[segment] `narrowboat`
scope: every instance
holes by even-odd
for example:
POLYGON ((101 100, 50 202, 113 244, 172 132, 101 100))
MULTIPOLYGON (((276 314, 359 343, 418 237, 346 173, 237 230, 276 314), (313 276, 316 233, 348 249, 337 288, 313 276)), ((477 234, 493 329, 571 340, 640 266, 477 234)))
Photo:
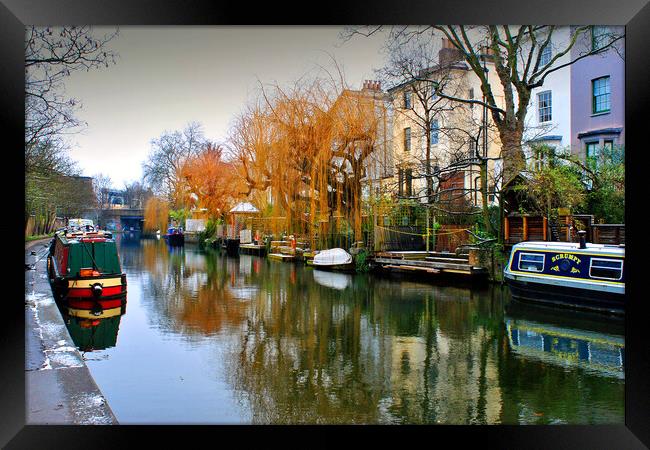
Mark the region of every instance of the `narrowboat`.
POLYGON ((504 278, 511 291, 513 298, 525 301, 544 303, 609 313, 620 315, 624 314, 625 282, 625 246, 617 246, 585 243, 584 234, 581 234, 579 243, 551 242, 539 242, 533 241, 519 243, 513 246, 509 261, 504 271, 504 278))
POLYGON ((170 246, 180 246, 184 245, 184 235, 182 227, 169 227, 166 234, 165 233, 164 238, 170 246))
POLYGON ((48 276, 56 299, 62 302, 69 308, 79 311, 78 316, 101 316, 106 312, 122 309, 126 302, 127 285, 126 274, 122 272, 115 241, 110 233, 99 231, 84 231, 66 228, 55 233, 47 258, 48 276))
POLYGON ((333 249, 323 250, 315 255, 311 263, 311 265, 315 268, 326 270, 342 271, 347 272, 353 272, 356 270, 352 255, 351 255, 343 249, 339 248, 335 248, 333 249))

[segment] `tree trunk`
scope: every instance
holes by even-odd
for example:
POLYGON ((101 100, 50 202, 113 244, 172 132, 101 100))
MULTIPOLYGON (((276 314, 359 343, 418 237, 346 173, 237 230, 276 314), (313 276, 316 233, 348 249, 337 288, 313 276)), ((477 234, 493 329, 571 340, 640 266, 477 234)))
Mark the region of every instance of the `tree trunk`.
POLYGON ((488 206, 488 197, 487 168, 487 164, 488 160, 484 158, 481 158, 480 171, 481 186, 482 206, 482 211, 486 234, 493 235, 493 230, 492 225, 490 219, 490 215, 488 206))
POLYGON ((525 168, 525 157, 522 146, 523 130, 523 124, 516 123, 509 126, 505 124, 499 127, 499 133, 502 145, 503 173, 503 184, 506 185, 525 168))

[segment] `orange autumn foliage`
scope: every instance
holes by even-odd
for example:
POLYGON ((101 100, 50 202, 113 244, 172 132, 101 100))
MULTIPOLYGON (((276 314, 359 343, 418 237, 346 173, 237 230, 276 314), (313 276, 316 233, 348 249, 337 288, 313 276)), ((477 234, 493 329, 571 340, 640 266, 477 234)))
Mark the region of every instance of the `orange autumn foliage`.
POLYGON ((190 158, 181 166, 178 190, 184 193, 188 199, 191 194, 195 194, 198 198, 195 205, 199 208, 207 208, 210 216, 218 217, 230 209, 241 195, 243 188, 243 183, 237 171, 235 163, 225 160, 222 147, 209 144, 196 156, 190 158))
POLYGON ((325 234, 330 223, 339 228, 349 226, 357 240, 361 238, 362 184, 367 175, 368 159, 375 149, 386 115, 385 100, 381 94, 367 91, 352 91, 318 79, 311 81, 301 81, 288 90, 275 86, 267 92, 263 92, 263 99, 248 108, 239 118, 232 130, 231 143, 237 153, 240 163, 239 169, 246 186, 245 193, 270 192, 273 210, 271 216, 286 216, 285 228, 290 232, 312 236, 316 233, 325 234))

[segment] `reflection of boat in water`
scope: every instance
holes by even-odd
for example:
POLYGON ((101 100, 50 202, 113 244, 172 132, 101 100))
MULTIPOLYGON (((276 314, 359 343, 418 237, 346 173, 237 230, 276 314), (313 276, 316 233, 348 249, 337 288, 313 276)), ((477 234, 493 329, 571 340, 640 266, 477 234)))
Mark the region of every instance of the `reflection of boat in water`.
POLYGON ((352 256, 342 248, 335 248, 334 249, 324 250, 315 255, 311 264, 313 267, 325 270, 348 271, 355 271, 355 267, 352 256))
POLYGON ((509 262, 504 271, 504 277, 514 298, 526 301, 560 305, 580 309, 587 309, 620 314, 624 314, 625 275, 624 271, 625 247, 585 243, 582 235, 580 243, 550 242, 523 242, 515 245, 512 250, 509 262))
POLYGON ((509 305, 505 321, 510 347, 514 353, 528 359, 533 359, 556 365, 581 367, 604 376, 624 378, 624 337, 622 323, 607 324, 603 321, 596 321, 593 317, 569 316, 558 315, 556 311, 537 311, 524 307, 509 305))
POLYGON ((344 290, 351 284, 352 280, 352 275, 344 273, 327 272, 316 269, 313 272, 314 281, 319 284, 326 287, 338 290, 344 290))
POLYGON ((81 310, 66 307, 62 308, 62 313, 66 326, 71 337, 76 346, 82 351, 86 351, 101 350, 115 346, 117 342, 117 338, 121 317, 125 312, 125 306, 104 311, 104 313, 101 317, 89 316, 85 310, 81 310))

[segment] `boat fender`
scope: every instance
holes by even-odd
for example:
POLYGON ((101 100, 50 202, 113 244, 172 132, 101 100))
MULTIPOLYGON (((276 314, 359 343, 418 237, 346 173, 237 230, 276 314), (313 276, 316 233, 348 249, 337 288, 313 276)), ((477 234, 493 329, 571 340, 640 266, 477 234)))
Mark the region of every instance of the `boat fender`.
POLYGON ((102 285, 100 283, 96 283, 91 285, 91 290, 92 294, 95 298, 99 298, 101 296, 103 289, 102 285))

